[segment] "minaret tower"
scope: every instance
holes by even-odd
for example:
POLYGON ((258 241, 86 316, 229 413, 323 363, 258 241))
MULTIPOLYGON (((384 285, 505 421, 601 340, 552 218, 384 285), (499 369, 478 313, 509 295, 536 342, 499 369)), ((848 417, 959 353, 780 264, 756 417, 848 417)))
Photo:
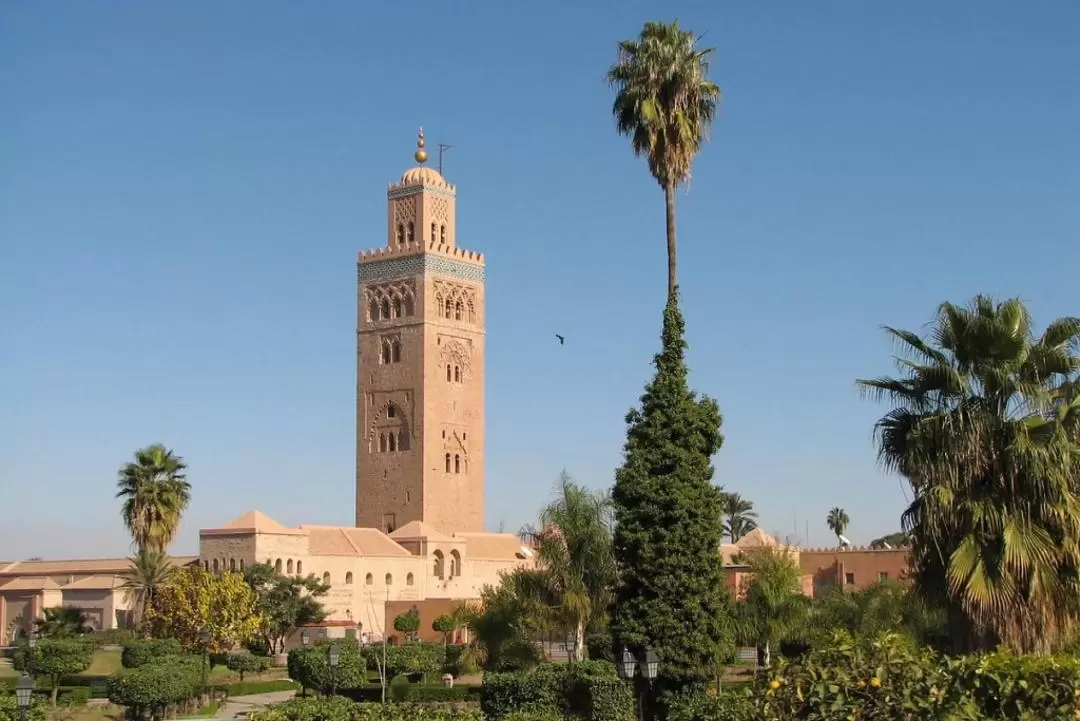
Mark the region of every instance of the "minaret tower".
POLYGON ((483 531, 484 487, 484 260, 482 254, 460 249, 456 243, 456 188, 424 163, 429 159, 422 128, 414 157, 418 164, 389 186, 386 246, 358 254, 356 525, 390 532, 415 519, 427 523, 443 533, 483 531))

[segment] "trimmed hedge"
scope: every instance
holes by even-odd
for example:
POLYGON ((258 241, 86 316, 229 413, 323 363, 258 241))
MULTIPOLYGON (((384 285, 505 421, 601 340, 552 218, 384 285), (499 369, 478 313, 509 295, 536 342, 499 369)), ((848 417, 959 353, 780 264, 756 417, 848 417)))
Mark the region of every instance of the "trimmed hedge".
POLYGON ((477 709, 451 704, 417 704, 405 703, 393 704, 357 703, 341 697, 309 697, 295 699, 251 714, 248 721, 465 721, 486 721, 477 709))
MULTIPOLYGON (((450 687, 432 684, 392 683, 388 689, 387 700, 398 702, 424 703, 443 702, 480 702, 481 687, 476 685, 457 685, 450 687)), ((381 702, 382 686, 377 684, 369 684, 361 687, 341 690, 338 694, 357 702, 381 702)))
POLYGON ((152 662, 156 660, 172 656, 179 656, 183 651, 177 639, 163 638, 161 639, 134 639, 124 644, 121 658, 121 662, 124 668, 137 668, 152 662))
POLYGON ((280 679, 276 680, 251 681, 229 684, 217 684, 212 687, 214 691, 225 693, 228 697, 251 695, 299 689, 299 684, 289 679, 280 679))
POLYGON ((329 661, 329 650, 330 642, 323 640, 311 646, 300 646, 289 651, 287 659, 288 676, 305 688, 321 690, 333 688, 351 688, 361 685, 366 681, 367 669, 367 661, 358 643, 351 639, 336 641, 339 654, 339 663, 336 669, 331 668, 329 661))
POLYGON ((521 673, 486 673, 481 690, 481 708, 488 721, 503 721, 514 716, 521 717, 573 716, 588 721, 632 721, 635 713, 634 699, 628 686, 617 677, 613 663, 602 661, 587 661, 571 664, 544 664, 532 671, 521 673))
POLYGON ((177 656, 163 658, 122 672, 111 679, 108 685, 108 697, 111 702, 127 707, 133 718, 140 718, 148 711, 158 714, 167 707, 189 701, 202 693, 204 686, 205 662, 200 656, 177 656))
POLYGON ((250 673, 263 673, 271 668, 273 661, 270 657, 258 656, 247 653, 232 653, 226 655, 224 659, 224 665, 230 670, 239 673, 241 683, 243 683, 245 674, 250 673))

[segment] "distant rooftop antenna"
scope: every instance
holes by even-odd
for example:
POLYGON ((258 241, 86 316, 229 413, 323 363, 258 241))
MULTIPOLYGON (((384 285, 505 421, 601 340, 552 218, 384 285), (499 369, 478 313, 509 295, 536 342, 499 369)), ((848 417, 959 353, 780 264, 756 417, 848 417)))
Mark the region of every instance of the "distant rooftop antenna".
POLYGON ((443 175, 443 157, 445 152, 450 149, 454 147, 453 145, 444 143, 439 143, 438 146, 438 171, 440 175, 443 175))

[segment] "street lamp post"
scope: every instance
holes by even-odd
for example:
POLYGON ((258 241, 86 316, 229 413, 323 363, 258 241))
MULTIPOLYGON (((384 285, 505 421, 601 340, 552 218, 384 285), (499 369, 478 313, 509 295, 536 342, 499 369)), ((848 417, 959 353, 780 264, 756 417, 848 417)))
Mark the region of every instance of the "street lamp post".
POLYGON ((311 640, 308 632, 305 630, 300 633, 301 646, 306 646, 310 645, 311 640))
POLYGON ((640 677, 646 682, 646 686, 639 686, 639 692, 637 698, 638 715, 639 721, 644 721, 645 715, 645 695, 646 689, 651 687, 657 675, 659 666, 659 659, 656 653, 650 649, 646 649, 640 663, 633 653, 624 648, 617 664, 617 671, 619 676, 633 687, 635 683, 635 672, 640 670, 640 677))
POLYGON ((35 684, 29 674, 23 673, 16 686, 16 695, 17 705, 19 712, 20 721, 25 721, 27 709, 30 707, 35 684))
POLYGON ((330 645, 329 650, 329 662, 331 670, 332 691, 331 694, 332 696, 336 695, 337 675, 337 671, 340 660, 340 650, 336 642, 330 645))
POLYGON ((27 642, 28 646, 28 653, 27 660, 28 672, 32 678, 34 674, 34 662, 35 650, 38 640, 33 631, 30 631, 27 642))

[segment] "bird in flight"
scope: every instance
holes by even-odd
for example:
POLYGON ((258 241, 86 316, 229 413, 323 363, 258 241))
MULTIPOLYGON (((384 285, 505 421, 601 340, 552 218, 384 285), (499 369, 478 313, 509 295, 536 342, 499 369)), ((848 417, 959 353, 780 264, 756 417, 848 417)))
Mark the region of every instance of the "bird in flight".
POLYGON ((565 341, 564 337, 562 335, 556 334, 555 333, 555 337, 559 340, 560 344, 560 345, 564 345, 565 341))

